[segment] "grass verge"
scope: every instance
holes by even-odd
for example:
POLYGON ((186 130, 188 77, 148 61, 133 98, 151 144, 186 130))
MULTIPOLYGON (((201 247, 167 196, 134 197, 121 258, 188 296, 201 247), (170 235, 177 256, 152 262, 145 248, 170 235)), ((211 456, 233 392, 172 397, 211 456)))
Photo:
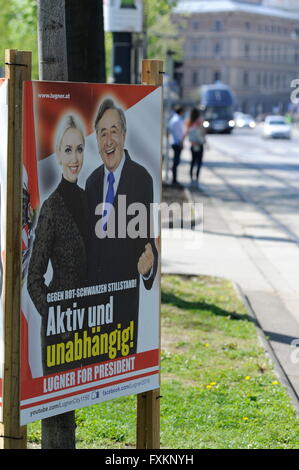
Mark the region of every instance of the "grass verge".
MULTIPOLYGON (((161 315, 162 337, 161 360, 161 447, 176 449, 259 449, 291 449, 299 447, 299 423, 286 390, 280 383, 258 340, 255 327, 246 310, 229 281, 208 277, 191 277, 164 275, 162 279, 162 300, 161 315)), ((77 448, 135 448, 136 396, 128 396, 76 411, 77 429, 77 448)), ((29 444, 40 444, 40 422, 28 425, 29 444)))

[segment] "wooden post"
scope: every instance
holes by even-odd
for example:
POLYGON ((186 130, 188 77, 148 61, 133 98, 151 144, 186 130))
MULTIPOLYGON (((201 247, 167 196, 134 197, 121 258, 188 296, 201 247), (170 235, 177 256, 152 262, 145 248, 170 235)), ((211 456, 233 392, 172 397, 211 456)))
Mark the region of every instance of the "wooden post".
POLYGON ((8 134, 7 167, 6 244, 4 278, 4 364, 3 391, 3 422, 0 429, 0 448, 9 449, 26 449, 26 426, 21 427, 19 418, 20 400, 20 347, 21 291, 21 238, 22 216, 22 102, 23 80, 31 80, 31 52, 26 52, 14 50, 5 50, 5 76, 8 80, 8 134))
POLYGON ((163 61, 157 60, 143 60, 142 65, 142 84, 147 85, 163 86, 163 61))
MULTIPOLYGON (((160 449, 160 388, 143 393, 137 395, 137 443, 136 445, 137 449, 160 449)), ((163 82, 163 61, 155 60, 143 60, 142 65, 142 84, 147 85, 151 85, 162 86, 163 82)), ((161 272, 159 274, 161 277, 161 272)))

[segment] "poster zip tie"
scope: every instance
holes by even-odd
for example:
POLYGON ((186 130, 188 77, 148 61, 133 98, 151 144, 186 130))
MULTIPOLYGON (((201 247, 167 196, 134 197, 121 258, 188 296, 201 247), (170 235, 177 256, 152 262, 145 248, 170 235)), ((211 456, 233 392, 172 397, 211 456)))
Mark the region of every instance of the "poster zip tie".
MULTIPOLYGON (((164 71, 160 71, 157 73, 161 74, 165 74, 165 72, 164 71)), ((147 70, 146 73, 149 74, 152 72, 149 70, 147 70)))
POLYGON ((26 67, 29 65, 25 64, 13 63, 9 62, 5 62, 5 65, 14 66, 21 66, 26 67))

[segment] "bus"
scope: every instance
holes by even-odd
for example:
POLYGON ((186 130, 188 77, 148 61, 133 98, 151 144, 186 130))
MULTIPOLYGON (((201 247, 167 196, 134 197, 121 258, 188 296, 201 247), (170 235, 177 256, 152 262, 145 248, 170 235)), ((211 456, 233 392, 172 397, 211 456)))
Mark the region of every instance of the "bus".
POLYGON ((217 81, 215 84, 207 85, 202 85, 200 92, 200 108, 203 114, 204 121, 203 125, 206 129, 208 133, 231 133, 235 125, 233 115, 235 103, 235 97, 230 87, 217 81))

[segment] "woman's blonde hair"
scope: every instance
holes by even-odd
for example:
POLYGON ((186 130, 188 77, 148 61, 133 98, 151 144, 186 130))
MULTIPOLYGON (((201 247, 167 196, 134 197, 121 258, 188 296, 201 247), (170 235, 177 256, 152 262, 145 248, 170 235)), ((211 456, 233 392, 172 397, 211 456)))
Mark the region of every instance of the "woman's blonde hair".
POLYGON ((55 152, 60 151, 62 139, 67 130, 72 129, 77 129, 81 134, 84 142, 85 144, 85 132, 83 124, 80 118, 77 116, 73 114, 68 114, 63 117, 60 121, 56 132, 55 145, 55 152))

